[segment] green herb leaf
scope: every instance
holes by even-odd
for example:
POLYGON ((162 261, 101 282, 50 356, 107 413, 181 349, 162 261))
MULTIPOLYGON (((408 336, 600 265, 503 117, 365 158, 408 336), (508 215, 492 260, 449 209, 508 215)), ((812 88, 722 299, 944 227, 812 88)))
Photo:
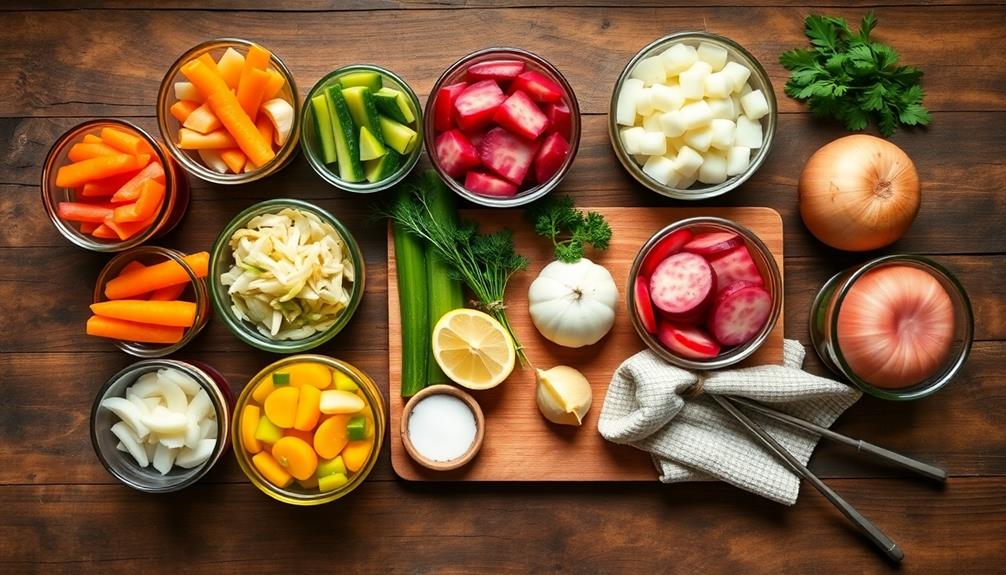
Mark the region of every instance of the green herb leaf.
POLYGON ((573 263, 584 256, 586 246, 590 246, 595 250, 605 250, 609 245, 612 233, 609 225, 601 214, 594 212, 583 213, 576 209, 572 197, 568 196, 550 196, 529 206, 526 212, 527 219, 533 223, 536 233, 551 240, 554 247, 554 253, 557 260, 568 263, 573 263))

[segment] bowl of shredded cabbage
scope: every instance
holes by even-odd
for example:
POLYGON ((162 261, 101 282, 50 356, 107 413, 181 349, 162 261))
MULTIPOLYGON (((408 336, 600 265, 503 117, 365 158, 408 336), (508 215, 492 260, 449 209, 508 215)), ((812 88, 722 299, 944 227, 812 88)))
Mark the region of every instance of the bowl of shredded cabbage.
POLYGON ((326 342, 344 328, 359 305, 364 289, 364 261, 358 244, 343 224, 328 212, 310 203, 292 199, 273 199, 253 205, 233 218, 214 243, 209 265, 210 293, 217 314, 239 339, 257 348, 278 353, 303 352, 326 342))

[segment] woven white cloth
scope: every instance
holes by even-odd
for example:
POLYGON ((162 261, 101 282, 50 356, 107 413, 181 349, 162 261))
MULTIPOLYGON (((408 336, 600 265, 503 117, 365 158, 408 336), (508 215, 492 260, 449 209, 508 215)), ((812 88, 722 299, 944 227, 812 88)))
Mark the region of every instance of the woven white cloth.
MULTIPOLYGON (((801 370, 805 352, 799 341, 785 340, 783 365, 770 365, 697 374, 668 364, 650 350, 640 352, 626 360, 616 371, 608 388, 598 422, 598 430, 608 441, 632 446, 651 453, 662 483, 720 480, 789 506, 796 502, 800 479, 754 438, 728 413, 706 394, 722 394, 748 398, 827 428, 861 396, 859 391, 842 383, 809 374, 801 370), (693 398, 685 391, 700 382, 702 392, 693 398)), ((805 465, 819 440, 819 436, 772 420, 760 414, 740 408, 805 465)))

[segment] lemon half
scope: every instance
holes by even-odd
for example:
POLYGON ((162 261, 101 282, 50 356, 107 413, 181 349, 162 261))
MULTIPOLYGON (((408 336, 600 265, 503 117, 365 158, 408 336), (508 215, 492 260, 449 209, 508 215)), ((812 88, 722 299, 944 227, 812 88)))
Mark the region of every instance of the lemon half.
POLYGON ((508 333, 501 323, 488 314, 473 309, 457 309, 444 314, 434 327, 432 338, 433 353, 438 365, 451 380, 466 388, 477 390, 489 389, 499 384, 509 376, 515 365, 516 356, 514 346, 508 333))

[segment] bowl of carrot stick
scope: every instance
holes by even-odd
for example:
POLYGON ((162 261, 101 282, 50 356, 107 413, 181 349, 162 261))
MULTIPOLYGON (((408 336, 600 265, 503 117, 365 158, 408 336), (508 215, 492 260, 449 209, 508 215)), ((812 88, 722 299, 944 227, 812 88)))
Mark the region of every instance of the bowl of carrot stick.
POLYGON ((199 44, 181 55, 169 69, 160 86, 157 108, 159 128, 171 154, 189 173, 204 180, 220 184, 239 184, 257 180, 274 173, 289 163, 296 151, 300 135, 301 104, 292 73, 279 58, 261 45, 244 39, 222 38, 199 44))
POLYGON ((177 225, 187 209, 190 193, 186 174, 171 157, 163 144, 139 127, 123 120, 99 119, 78 124, 59 137, 48 153, 42 172, 41 189, 44 208, 58 231, 71 242, 86 249, 102 252, 124 251, 166 233, 177 225))
POLYGON ((210 302, 205 280, 208 269, 209 253, 201 252, 186 255, 175 250, 153 246, 142 246, 114 257, 101 271, 96 283, 86 329, 88 335, 109 340, 125 353, 144 358, 157 358, 166 356, 184 347, 205 327, 210 315, 210 302))

